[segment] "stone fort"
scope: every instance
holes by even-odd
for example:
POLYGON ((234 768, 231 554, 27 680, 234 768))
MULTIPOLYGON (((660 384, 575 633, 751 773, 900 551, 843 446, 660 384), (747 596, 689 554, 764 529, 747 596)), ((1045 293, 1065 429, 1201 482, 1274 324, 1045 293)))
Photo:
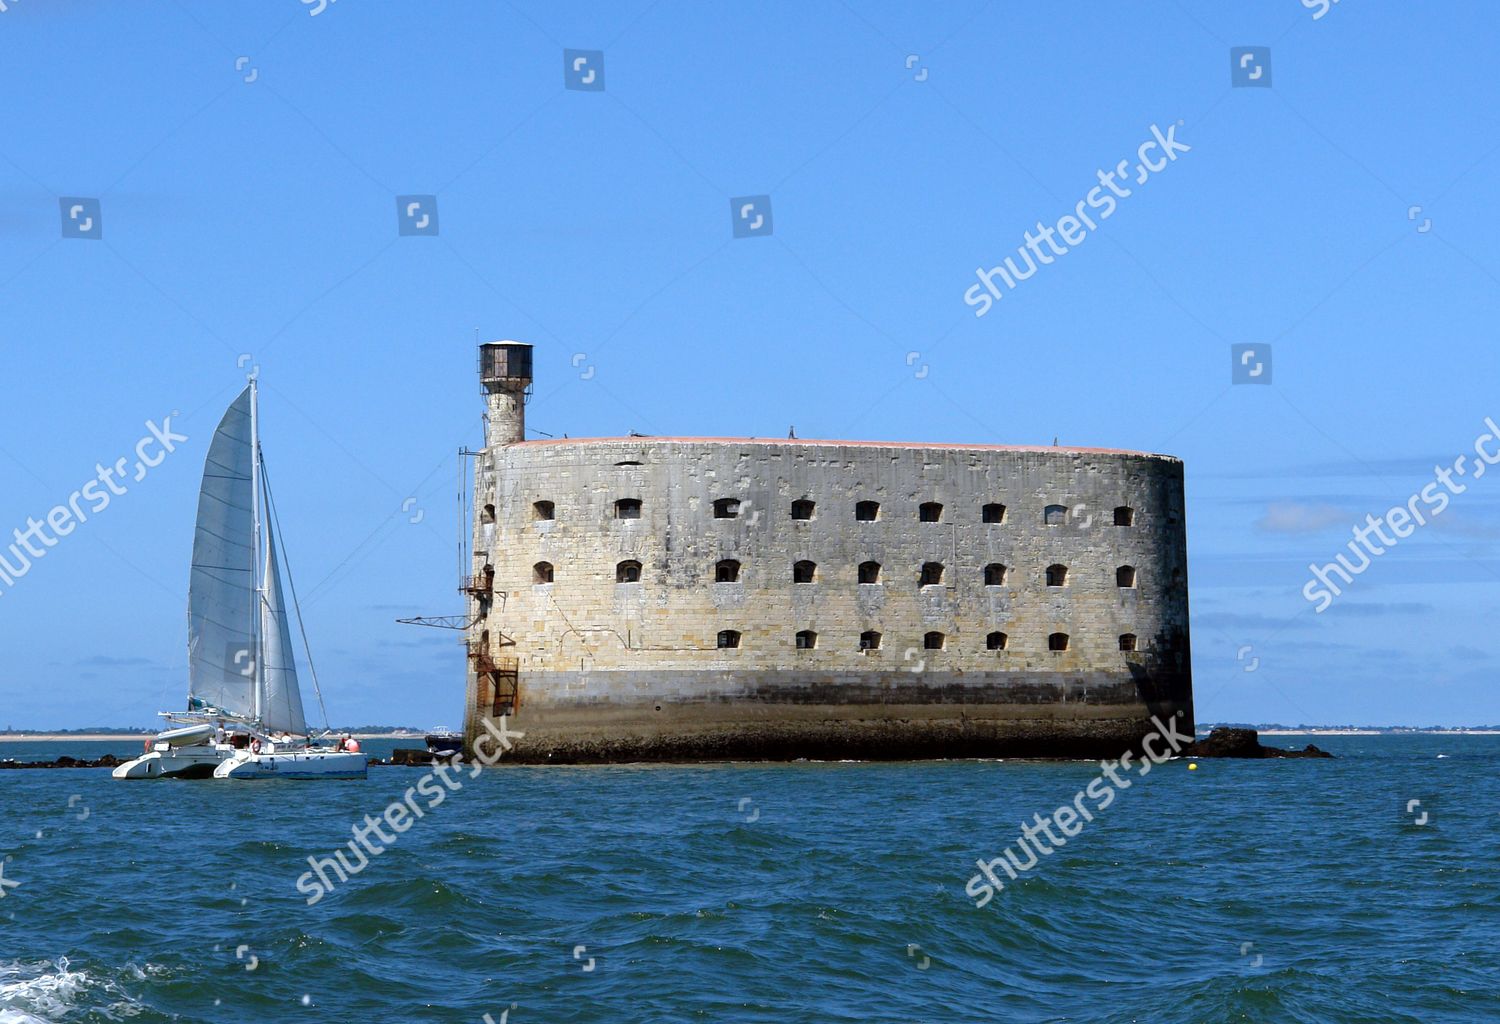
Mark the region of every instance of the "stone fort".
POLYGON ((1183 464, 1165 455, 1087 448, 679 437, 525 440, 525 403, 532 379, 532 346, 500 341, 480 346, 480 373, 488 404, 485 448, 475 461, 473 571, 464 584, 469 600, 466 736, 471 745, 489 718, 524 734, 506 758, 534 762, 731 759, 1117 756, 1173 714, 1191 731, 1192 714, 1183 464))

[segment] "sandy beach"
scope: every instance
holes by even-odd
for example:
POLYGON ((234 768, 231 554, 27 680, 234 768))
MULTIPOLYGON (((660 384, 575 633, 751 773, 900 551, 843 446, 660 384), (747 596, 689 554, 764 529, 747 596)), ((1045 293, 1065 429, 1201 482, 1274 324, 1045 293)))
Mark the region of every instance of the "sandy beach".
POLYGON ((1325 729, 1312 727, 1301 729, 1261 729, 1257 730, 1261 736, 1352 736, 1379 735, 1500 735, 1500 730, 1482 729, 1464 729, 1460 728, 1428 730, 1418 729, 1404 729, 1399 732, 1381 729, 1325 729))

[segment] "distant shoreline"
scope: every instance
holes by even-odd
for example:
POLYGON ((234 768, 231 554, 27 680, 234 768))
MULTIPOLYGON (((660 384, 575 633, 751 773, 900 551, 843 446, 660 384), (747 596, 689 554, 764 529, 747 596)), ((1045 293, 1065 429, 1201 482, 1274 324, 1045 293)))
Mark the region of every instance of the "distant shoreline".
POLYGON ((1256 730, 1262 736, 1293 736, 1310 735, 1333 736, 1397 735, 1500 735, 1500 729, 1462 728, 1435 729, 1393 728, 1328 728, 1310 727, 1293 729, 1273 729, 1261 728, 1256 730))
MULTIPOLYGON (((1286 728, 1254 727, 1261 736, 1368 736, 1391 735, 1500 735, 1500 728, 1471 728, 1465 727, 1430 729, 1378 727, 1364 728, 1318 727, 1286 728)), ((139 733, 18 733, 0 734, 0 743, 69 742, 143 742, 157 733, 143 731, 139 733)), ((406 732, 356 733, 351 734, 358 740, 425 740, 426 733, 406 732)), ((1206 736, 1211 728, 1206 726, 1199 730, 1199 734, 1206 736)))

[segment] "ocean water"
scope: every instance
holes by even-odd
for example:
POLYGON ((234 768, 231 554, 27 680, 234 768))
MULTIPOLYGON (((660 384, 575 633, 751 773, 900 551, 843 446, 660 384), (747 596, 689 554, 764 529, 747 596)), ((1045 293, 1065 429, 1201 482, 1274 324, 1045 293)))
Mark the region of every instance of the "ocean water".
MULTIPOLYGON (((1319 737, 1337 761, 1169 762, 1138 778, 1075 836, 980 909, 964 890, 978 859, 995 859, 1031 817, 1068 803, 1099 774, 1091 763, 984 762, 590 767, 497 767, 452 789, 362 870, 312 906, 296 885, 309 860, 341 848, 365 814, 377 815, 423 777, 421 769, 374 769, 365 783, 114 783, 103 770, 0 771, 0 848, 8 887, 0 901, 0 1022, 166 1021, 721 1022, 1383 1022, 1497 1021, 1500 1009, 1500 736, 1319 737)), ((0 744, 0 757, 97 755, 110 746, 0 744)))

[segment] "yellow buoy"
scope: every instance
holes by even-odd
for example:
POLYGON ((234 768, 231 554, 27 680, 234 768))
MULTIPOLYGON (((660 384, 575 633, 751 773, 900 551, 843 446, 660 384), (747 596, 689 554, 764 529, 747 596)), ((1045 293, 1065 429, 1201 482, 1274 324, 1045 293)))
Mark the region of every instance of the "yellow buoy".
POLYGON ((1187 766, 1189 770, 1197 770, 1198 766, 1196 763, 1191 763, 1187 766))

